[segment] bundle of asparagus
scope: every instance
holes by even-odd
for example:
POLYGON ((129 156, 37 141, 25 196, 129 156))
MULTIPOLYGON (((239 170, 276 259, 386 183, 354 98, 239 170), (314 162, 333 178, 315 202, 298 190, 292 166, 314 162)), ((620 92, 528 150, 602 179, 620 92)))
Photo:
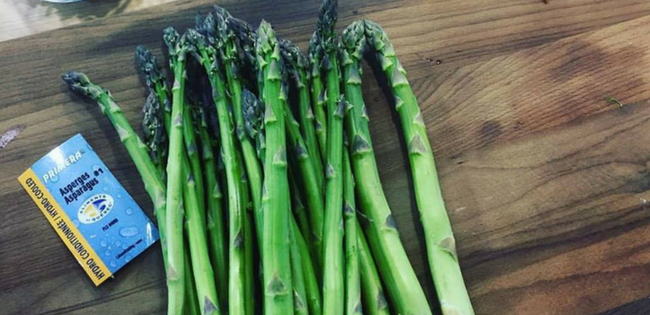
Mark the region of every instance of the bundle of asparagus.
POLYGON ((143 110, 143 142, 132 128, 109 92, 78 72, 68 72, 62 77, 71 90, 95 100, 115 128, 138 170, 153 203, 160 233, 168 290, 168 314, 433 314, 430 306, 406 254, 380 180, 372 144, 367 111, 362 95, 361 62, 365 56, 384 72, 399 115, 409 155, 417 205, 423 227, 431 271, 442 314, 474 314, 462 277, 450 224, 440 192, 434 160, 419 106, 387 35, 381 27, 371 21, 355 21, 339 35, 335 32, 337 0, 324 0, 307 55, 287 39, 279 38, 269 23, 262 21, 257 30, 217 6, 209 15, 196 17, 196 26, 181 35, 172 27, 164 31, 171 82, 167 78, 156 57, 145 47, 136 48, 136 59, 149 91, 143 110))

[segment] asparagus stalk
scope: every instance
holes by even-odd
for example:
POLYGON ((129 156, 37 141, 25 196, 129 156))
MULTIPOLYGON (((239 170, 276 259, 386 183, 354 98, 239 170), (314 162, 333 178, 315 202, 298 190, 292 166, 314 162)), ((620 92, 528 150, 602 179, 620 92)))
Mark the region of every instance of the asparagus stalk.
POLYGON ((244 269, 245 285, 244 283, 245 294, 244 292, 246 307, 245 311, 246 315, 253 315, 256 307, 255 292, 256 285, 254 259, 253 232, 253 214, 254 214, 252 201, 250 199, 248 179, 242 181, 243 202, 245 206, 244 221, 244 263, 245 261, 244 269))
POLYGON ((181 39, 175 29, 169 28, 165 30, 164 40, 169 43, 170 59, 171 68, 174 73, 174 84, 172 88, 173 97, 171 114, 172 122, 169 131, 169 154, 167 166, 168 187, 167 202, 167 227, 169 231, 168 238, 168 256, 169 264, 167 273, 169 306, 168 315, 178 314, 181 310, 184 301, 183 286, 185 280, 183 272, 184 267, 183 253, 185 249, 183 239, 183 202, 180 194, 175 193, 181 191, 182 174, 180 166, 183 154, 183 137, 182 133, 183 113, 183 94, 182 83, 185 77, 185 62, 186 50, 183 37, 181 39))
POLYGON ((340 78, 338 58, 339 39, 334 29, 337 17, 336 9, 338 0, 325 0, 322 5, 317 27, 317 31, 324 54, 322 64, 326 74, 327 87, 326 91, 327 119, 327 141, 326 166, 325 170, 326 180, 325 216, 323 238, 323 309, 325 314, 344 314, 344 268, 343 245, 343 210, 343 179, 342 175, 343 137, 343 120, 345 109, 345 102, 340 96, 340 78))
POLYGON ((260 165, 257 159, 253 145, 245 133, 245 126, 243 114, 242 86, 241 77, 239 71, 241 65, 237 43, 237 38, 233 29, 228 26, 232 16, 224 9, 215 5, 215 14, 216 28, 211 29, 216 31, 216 35, 208 38, 214 38, 224 64, 228 90, 231 102, 237 139, 241 149, 239 160, 243 161, 247 180, 242 190, 246 195, 246 212, 243 216, 245 239, 245 276, 246 280, 245 291, 245 303, 248 303, 245 313, 252 315, 255 308, 253 294, 254 287, 253 274, 252 222, 248 210, 252 209, 252 213, 258 213, 257 209, 261 207, 261 178, 262 174, 260 165), (248 199, 252 201, 249 208, 248 199))
MULTIPOLYGON (((168 244, 167 240, 169 233, 166 222, 167 214, 166 186, 147 152, 147 146, 143 143, 129 124, 121 110, 108 91, 90 81, 86 75, 80 72, 70 71, 62 76, 63 81, 67 83, 70 90, 80 95, 88 97, 95 101, 117 131, 121 141, 126 149, 142 179, 146 190, 152 201, 154 208, 154 213, 158 221, 160 238, 163 249, 163 257, 168 270, 170 265, 166 248, 168 244)), ((167 276, 172 278, 167 281, 173 285, 168 290, 180 294, 169 301, 169 309, 181 310, 183 305, 183 291, 184 279, 176 274, 168 272, 167 276), (173 291, 180 286, 180 290, 173 291)), ((180 266, 176 265, 176 270, 181 271, 180 266)), ((182 219, 181 221, 181 242, 182 240, 182 219)))
POLYGON ((189 47, 186 41, 187 35, 179 37, 177 32, 172 28, 167 28, 164 39, 168 47, 170 58, 170 66, 174 73, 174 85, 172 89, 173 98, 172 105, 172 124, 170 130, 170 155, 167 167, 168 179, 170 183, 168 196, 178 194, 173 192, 183 192, 186 220, 189 227, 189 240, 191 259, 202 314, 221 314, 217 304, 217 296, 214 275, 207 251, 207 242, 204 219, 198 196, 196 192, 196 183, 191 173, 186 172, 186 178, 182 178, 185 169, 189 171, 190 167, 182 167, 185 163, 183 148, 183 124, 191 125, 191 115, 184 115, 189 112, 184 108, 185 101, 186 55, 189 47), (174 143, 180 139, 181 143, 174 143), (171 152, 177 152, 173 156, 171 152))
MULTIPOLYGON (((185 105, 183 108, 183 137, 185 145, 185 150, 190 166, 189 170, 196 184, 195 191, 197 197, 199 210, 203 213, 205 208, 205 198, 203 174, 201 163, 201 158, 199 154, 193 120, 191 111, 191 107, 186 96, 185 98, 185 105)), ((205 226, 204 214, 198 217, 201 218, 201 223, 205 226)))
POLYGON ((263 75, 263 92, 264 98, 267 103, 264 119, 264 125, 266 136, 266 155, 264 159, 264 190, 262 200, 264 209, 263 228, 263 278, 264 306, 265 314, 293 314, 293 289, 290 263, 289 236, 288 232, 290 211, 286 200, 286 194, 288 190, 286 148, 285 125, 282 103, 288 98, 281 92, 281 59, 279 46, 271 25, 267 21, 262 21, 257 31, 256 51, 260 70, 263 75))
POLYGON ((227 258, 226 236, 222 203, 223 196, 219 182, 217 178, 217 168, 212 146, 213 146, 208 127, 208 123, 204 106, 210 106, 209 102, 208 105, 199 105, 195 106, 195 114, 198 133, 201 145, 201 153, 205 175, 205 179, 207 203, 206 225, 209 241, 211 261, 212 260, 220 307, 225 309, 227 302, 228 256, 227 258))
POLYGON ((309 314, 307 302, 306 293, 304 274, 302 263, 303 258, 301 256, 300 250, 298 246, 296 233, 300 231, 295 230, 290 226, 288 230, 290 239, 291 271, 293 287, 294 309, 294 314, 299 315, 305 315, 309 314))
MULTIPOLYGON (((212 263, 214 264, 213 269, 216 274, 216 283, 220 284, 225 282, 226 262, 223 232, 223 218, 221 206, 221 192, 215 177, 216 171, 206 121, 203 109, 193 106, 195 122, 200 125, 197 129, 202 146, 201 151, 204 162, 206 177, 206 186, 209 193, 207 197, 208 201, 207 225, 212 263)), ((155 114, 163 116, 165 128, 168 132, 171 128, 171 108, 169 100, 169 92, 166 85, 166 79, 154 55, 146 48, 139 46, 136 50, 136 58, 145 77, 145 81, 152 93, 156 95, 159 104, 165 104, 164 111, 160 111, 160 106, 154 107, 150 106, 149 113, 156 109, 155 114)), ((181 163, 183 178, 187 177, 190 171, 190 166, 187 156, 183 153, 181 163)), ((183 185, 183 195, 188 197, 191 193, 188 186, 183 185)), ((203 221, 205 216, 201 213, 198 217, 203 221)), ((155 149, 150 152, 163 151, 160 149, 155 149)), ((154 113, 145 115, 155 117, 154 113)), ((204 221, 201 226, 207 226, 204 221)), ((151 125, 145 121, 145 125, 151 125)), ((225 303, 220 301, 221 306, 225 303)))
MULTIPOLYGON (((191 266, 190 255, 186 250, 184 257, 185 263, 186 268, 184 269, 185 273, 185 291, 186 295, 185 300, 185 309, 183 314, 197 315, 201 314, 200 309, 198 302, 198 298, 192 270, 189 266, 191 266)), ((189 228, 186 221, 185 225, 186 239, 189 239, 189 228)), ((184 244, 188 249, 189 244, 184 244)))
MULTIPOLYGON (((165 116, 155 93, 152 91, 147 98, 143 110, 143 121, 144 141, 148 148, 152 161, 159 171, 162 180, 164 183, 164 168, 166 165, 166 148, 168 147, 164 116, 165 116)), ((195 314, 200 314, 196 291, 190 261, 190 253, 186 250, 184 254, 185 266, 184 270, 185 276, 185 293, 186 293, 184 309, 184 313, 195 314)), ((187 221, 185 225, 186 239, 188 234, 187 221)), ((166 249, 163 249, 163 256, 166 257, 166 249)), ((187 242, 184 246, 188 247, 187 242)))
POLYGON ((363 23, 355 22, 345 29, 343 36, 343 44, 342 57, 344 68, 343 73, 346 100, 352 107, 347 120, 347 127, 349 134, 354 172, 361 209, 369 219, 369 223, 366 228, 366 232, 383 281, 388 289, 389 296, 397 312, 403 314, 430 314, 430 309, 427 301, 399 237, 392 214, 382 188, 372 147, 368 125, 368 120, 361 90, 360 62, 365 44, 363 23))
POLYGON ((406 73, 397 58, 392 45, 385 31, 378 25, 370 21, 365 21, 365 32, 368 39, 368 43, 373 49, 376 55, 376 60, 381 63, 381 68, 385 74, 394 97, 396 110, 400 118, 404 137, 408 144, 409 158, 416 199, 422 225, 424 229, 428 260, 434 283, 443 314, 460 314, 469 315, 474 313, 468 293, 464 283, 458 260, 455 241, 442 196, 432 150, 428 138, 426 129, 417 100, 406 77, 406 73))
POLYGON ((318 31, 315 31, 311 39, 309 46, 309 53, 308 57, 311 70, 311 85, 310 94, 314 112, 315 131, 320 151, 324 157, 322 159, 324 163, 327 148, 327 118, 325 106, 325 91, 321 75, 321 64, 323 56, 323 49, 320 41, 320 37, 318 31))
MULTIPOLYGON (((314 248, 320 249, 322 245, 322 238, 324 222, 323 196, 321 187, 318 182, 319 180, 314 165, 314 161, 306 147, 305 142, 300 132, 298 123, 294 117, 292 112, 287 102, 283 102, 283 108, 286 121, 286 127, 288 143, 298 161, 303 186, 306 198, 311 230, 311 237, 314 248)), ((316 260, 321 262, 321 255, 316 255, 316 260)))
POLYGON ((261 204, 261 167, 256 157, 255 149, 249 138, 245 134, 245 125, 243 111, 243 103, 241 75, 239 71, 241 65, 235 32, 230 25, 232 18, 228 12, 222 8, 215 6, 215 11, 216 29, 217 33, 214 37, 220 50, 225 69, 228 89, 233 108, 233 113, 237 138, 240 144, 246 171, 249 181, 251 198, 253 203, 253 208, 259 208, 261 204))
POLYGON ((367 241, 358 220, 357 221, 357 226, 359 262, 361 278, 361 287, 363 310, 364 313, 370 315, 386 315, 390 314, 381 281, 367 241))
POLYGON ((316 172, 319 186, 324 183, 323 174, 323 165, 322 158, 316 134, 315 125, 315 119, 311 104, 309 87, 310 83, 309 73, 307 68, 309 63, 306 56, 302 52, 300 48, 287 39, 280 39, 281 50, 288 71, 294 81, 297 92, 297 104, 300 130, 305 141, 306 148, 310 155, 311 160, 316 172))
POLYGON ((348 315, 362 314, 360 275, 358 244, 357 226, 355 202, 354 180, 350 163, 349 153, 345 150, 343 156, 344 205, 345 229, 346 270, 345 297, 345 313, 348 315))
POLYGON ((301 263, 304 276, 305 291, 309 314, 313 314, 317 315, 322 314, 321 298, 320 287, 314 267, 312 262, 307 244, 302 234, 299 229, 295 218, 291 218, 291 223, 294 234, 296 238, 296 243, 300 252, 301 263))
MULTIPOLYGON (((245 279, 244 269, 245 263, 244 239, 245 234, 243 221, 246 211, 242 201, 241 183, 242 175, 237 153, 235 136, 233 132, 233 123, 230 118, 226 95, 225 81, 220 72, 220 62, 217 58, 217 53, 214 47, 209 46, 204 35, 195 30, 188 30, 188 37, 193 44, 195 58, 204 66, 211 83, 213 98, 217 111, 217 116, 219 124, 219 131, 222 154, 225 168, 228 196, 229 220, 229 241, 230 245, 229 260, 229 272, 228 307, 230 315, 246 314, 245 279)), ((211 19, 211 14, 206 20, 211 19)))
MULTIPOLYGON (((303 235, 313 235, 312 230, 310 226, 309 221, 299 185, 296 179, 295 172, 292 168, 288 168, 288 173, 291 203, 293 215, 297 222, 300 230, 303 235)), ((312 257, 316 257, 318 252, 320 251, 320 247, 316 247, 314 242, 310 242, 312 257)))
MULTIPOLYGON (((296 243, 300 252, 300 261, 303 275, 305 290, 305 297, 309 314, 322 314, 320 289, 316 274, 309 249, 297 222, 295 217, 298 217, 303 231, 310 231, 308 220, 305 214, 304 204, 301 199, 299 189, 290 168, 288 170, 290 189, 290 193, 294 215, 291 219, 291 226, 292 232, 296 239, 296 243)), ((249 90, 244 89, 244 110, 246 121, 246 127, 247 135, 252 138, 263 144, 264 140, 263 126, 260 126, 262 117, 260 117, 264 107, 249 90)), ((293 260, 295 256, 292 251, 292 266, 297 265, 293 260)), ((264 148, 260 148, 259 152, 265 152, 264 148)), ((295 271, 293 266, 292 269, 292 276, 295 271)), ((294 307, 298 304, 294 302, 294 307)))

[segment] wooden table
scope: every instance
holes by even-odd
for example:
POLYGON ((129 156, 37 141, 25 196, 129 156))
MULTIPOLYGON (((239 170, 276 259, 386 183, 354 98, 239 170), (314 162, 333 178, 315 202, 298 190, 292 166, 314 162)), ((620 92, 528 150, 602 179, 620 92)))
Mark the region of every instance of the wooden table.
MULTIPOLYGON (((444 195, 456 235, 460 260, 477 314, 648 314, 650 304, 650 228, 650 2, 643 0, 596 1, 590 0, 354 0, 341 3, 339 29, 356 19, 367 18, 380 22, 389 33, 421 103, 438 164, 444 195), (619 99, 623 107, 606 102, 607 96, 619 99)), ((75 25, 43 33, 39 31, 67 24, 49 25, 32 16, 24 26, 7 27, 7 19, 0 19, 6 41, 0 42, 0 132, 21 129, 20 134, 0 151, 0 305, 3 314, 161 314, 165 309, 165 287, 159 247, 149 250, 101 287, 95 289, 15 179, 20 173, 49 150, 80 131, 150 216, 151 206, 133 166, 111 126, 96 108, 71 95, 58 78, 64 70, 79 69, 112 91, 132 123, 137 127, 145 91, 134 68, 133 55, 136 44, 146 44, 160 54, 162 29, 169 24, 182 28, 192 26, 194 13, 208 10, 212 1, 176 1, 146 9, 146 0, 77 4, 83 18, 93 12, 111 12, 72 21, 75 25)), ((365 97, 370 109, 371 127, 385 189, 411 260, 430 295, 431 287, 417 221, 402 142, 391 110, 369 71, 365 71, 365 97)), ((255 24, 264 17, 276 26, 278 32, 305 47, 316 20, 318 1, 221 1, 230 12, 255 24)), ((52 6, 52 12, 62 10, 75 17, 73 9, 52 6)), ((1 3, 11 8, 11 0, 1 3)))

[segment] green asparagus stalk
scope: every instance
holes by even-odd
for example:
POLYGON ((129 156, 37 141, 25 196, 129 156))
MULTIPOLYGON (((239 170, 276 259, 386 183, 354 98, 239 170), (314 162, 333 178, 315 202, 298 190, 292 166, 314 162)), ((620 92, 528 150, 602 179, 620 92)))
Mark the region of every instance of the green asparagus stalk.
MULTIPOLYGON (((298 123, 294 117, 292 112, 287 102, 283 102, 283 108, 286 121, 287 140, 291 149, 298 161, 303 186, 307 203, 308 213, 310 224, 313 247, 317 249, 321 248, 324 222, 323 196, 321 187, 318 182, 319 181, 314 164, 314 160, 306 147, 305 142, 300 132, 298 123)), ((321 255, 316 255, 315 259, 320 262, 321 260, 321 255)))
POLYGON ((385 31, 378 25, 369 21, 365 21, 365 31, 369 44, 376 54, 376 58, 385 74, 395 99, 395 108, 400 118, 404 137, 408 145, 409 158, 416 199, 422 225, 424 230, 428 259, 434 283, 443 314, 457 314, 470 315, 474 313, 468 293, 464 283, 458 260, 455 241, 442 196, 432 150, 428 138, 425 124, 416 98, 406 77, 406 72, 398 61, 393 47, 385 31))
MULTIPOLYGON (((304 204, 302 196, 301 191, 297 182, 295 172, 291 167, 288 168, 289 188, 291 200, 291 208, 294 216, 298 224, 300 230, 303 235, 313 235, 312 230, 307 215, 307 211, 304 204)), ((309 242, 311 253, 312 253, 311 257, 316 257, 319 250, 320 252, 320 247, 316 247, 314 242, 309 242)))
MULTIPOLYGON (((202 153, 206 174, 206 186, 209 192, 208 199, 207 229, 210 240, 210 254, 214 265, 213 269, 216 274, 216 283, 222 283, 219 279, 226 279, 225 273, 226 267, 224 267, 226 262, 223 235, 223 223, 221 205, 221 192, 215 177, 215 167, 204 115, 194 114, 196 121, 201 127, 197 128, 202 144, 202 153)), ((168 132, 171 128, 171 108, 169 100, 169 92, 165 83, 166 79, 154 55, 146 48, 139 46, 136 50, 136 58, 145 77, 145 81, 151 92, 157 96, 159 104, 165 104, 163 114, 165 128, 168 132)), ((186 178, 191 170, 187 155, 182 154, 181 169, 182 177, 186 178)), ((187 185, 183 185, 183 195, 188 196, 193 193, 187 185)), ((197 217, 202 221, 207 217, 201 212, 197 217)), ((201 225, 205 231, 206 222, 202 222, 201 225)), ((150 152, 162 151, 159 148, 150 152)), ((160 107, 150 107, 156 110, 160 107)), ((193 209, 203 209, 198 206, 193 209)), ((197 275, 202 279, 201 274, 197 275)), ((192 267, 188 265, 186 269, 192 267)), ((208 287, 213 286, 208 283, 208 287)), ((205 257, 202 261, 205 263, 205 257)))
POLYGON ((262 21, 257 32, 256 51, 260 70, 263 75, 263 84, 262 88, 264 99, 267 103, 264 121, 264 127, 266 135, 266 155, 264 159, 264 187, 262 200, 264 209, 263 226, 263 278, 264 308, 265 314, 293 314, 293 287, 292 283, 288 229, 289 225, 290 211, 285 198, 288 190, 285 124, 282 104, 288 97, 281 92, 281 59, 279 46, 271 25, 267 21, 262 21))
MULTIPOLYGON (((88 97, 95 101, 114 127, 133 162, 143 181, 145 188, 151 199, 154 207, 154 213, 158 221, 160 238, 163 249, 163 257, 168 270, 170 265, 167 247, 167 240, 169 233, 166 222, 167 201, 165 184, 147 152, 147 146, 143 143, 129 124, 121 110, 108 91, 90 81, 86 75, 80 72, 70 71, 62 76, 63 81, 67 83, 70 90, 80 95, 88 97)), ((180 294, 168 302, 170 311, 174 309, 181 310, 183 306, 184 288, 184 278, 173 272, 168 272, 168 283, 172 284, 167 290, 180 294), (177 289, 180 284, 180 290, 177 289)), ((174 265, 176 270, 182 271, 178 265, 174 265)), ((182 219, 180 233, 182 242, 182 219)))
MULTIPOLYGON (((296 222, 296 216, 301 222, 302 230, 309 232, 310 230, 304 207, 304 203, 301 198, 297 184, 290 168, 288 170, 290 189, 290 193, 294 215, 291 219, 291 231, 296 238, 297 245, 300 252, 300 261, 304 280, 307 308, 310 314, 322 314, 320 288, 311 258, 311 254, 300 228, 296 222)), ((244 110, 246 121, 246 130, 249 137, 260 140, 255 142, 264 142, 264 137, 263 126, 260 126, 262 117, 260 117, 264 107, 250 91, 244 89, 244 110)), ((292 251, 292 266, 296 265, 293 260, 294 256, 292 251)), ((259 152, 266 152, 263 148, 259 152)), ((298 304, 294 301, 294 307, 298 304)), ((293 273, 295 271, 292 267, 293 273)))
POLYGON ((240 144, 246 171, 249 181, 251 197, 254 208, 259 208, 261 204, 261 167, 256 157, 255 149, 249 138, 245 134, 245 125, 243 113, 243 105, 241 76, 239 70, 241 65, 235 31, 229 25, 232 19, 229 13, 222 8, 215 6, 216 34, 214 37, 220 50, 225 69, 228 89, 233 108, 233 113, 237 138, 240 144))
POLYGON ((425 296, 399 237, 392 214, 382 188, 372 147, 368 125, 368 120, 361 90, 361 75, 360 62, 365 44, 364 33, 364 26, 362 22, 355 22, 345 29, 343 36, 342 62, 344 67, 343 74, 346 100, 352 107, 347 120, 347 129, 349 134, 354 172, 361 209, 369 219, 366 230, 372 251, 377 263, 381 277, 387 288, 389 297, 397 312, 403 314, 430 314, 430 309, 425 296))
POLYGON ((170 58, 170 68, 173 69, 175 82, 172 91, 173 98, 172 105, 172 125, 170 129, 170 156, 167 168, 170 184, 170 191, 183 192, 185 211, 186 220, 189 227, 189 241, 192 266, 200 305, 202 314, 221 314, 217 302, 217 294, 214 279, 214 274, 207 249, 207 242, 204 214, 200 206, 199 196, 196 192, 196 183, 189 167, 183 167, 185 161, 182 142, 180 146, 180 151, 176 155, 175 164, 172 164, 172 150, 179 150, 174 143, 174 139, 184 141, 183 133, 184 123, 192 127, 191 115, 183 115, 190 112, 185 109, 185 83, 186 79, 185 60, 187 52, 190 48, 186 41, 188 34, 179 38, 178 33, 172 28, 167 28, 164 39, 168 47, 170 58), (170 171, 181 174, 175 191, 171 189, 172 182, 175 178, 170 171), (184 170, 188 170, 186 178, 182 178, 184 170), (180 131, 181 135, 175 135, 175 131, 180 131))
POLYGON ((245 236, 245 276, 246 280, 245 293, 246 312, 251 315, 255 308, 255 300, 253 296, 254 287, 253 274, 253 238, 251 217, 248 210, 252 209, 251 213, 258 213, 257 209, 261 207, 262 173, 253 145, 245 133, 245 126, 243 114, 242 85, 239 70, 241 66, 236 36, 234 30, 228 25, 231 18, 230 14, 223 8, 215 6, 215 13, 216 35, 210 38, 215 38, 219 52, 224 64, 228 90, 231 102, 237 139, 241 149, 241 156, 238 160, 243 161, 247 181, 247 185, 241 189, 248 194, 245 203, 247 211, 243 216, 245 236), (252 202, 248 208, 248 198, 252 202))
MULTIPOLYGON (((252 201, 250 199, 249 187, 248 179, 242 181, 243 201, 245 206, 244 221, 244 263, 245 261, 244 272, 245 281, 244 290, 245 302, 247 305, 245 311, 247 315, 253 315, 257 304, 255 297, 256 282, 255 273, 254 249, 253 240, 254 236, 253 225, 253 216, 254 214, 252 201)), ((240 156, 240 162, 242 159, 240 156)))
POLYGON ((322 79, 321 72, 321 64, 323 57, 323 49, 320 41, 320 37, 318 31, 315 31, 311 39, 309 46, 309 54, 308 56, 311 69, 310 73, 311 79, 311 84, 310 95, 313 106, 314 115, 315 131, 320 151, 323 156, 322 160, 325 161, 325 157, 327 150, 327 118, 325 106, 325 90, 322 79))
POLYGON ((175 29, 169 28, 165 30, 164 40, 169 43, 170 59, 171 68, 174 73, 174 84, 172 88, 172 109, 171 113, 172 123, 169 130, 169 154, 167 166, 168 187, 167 202, 167 227, 169 231, 168 238, 168 258, 169 262, 168 271, 168 299, 170 303, 168 310, 169 315, 177 314, 181 311, 184 301, 183 286, 185 281, 183 272, 184 266, 183 254, 185 249, 183 239, 183 204, 182 195, 177 193, 182 190, 182 175, 181 168, 183 152, 183 139, 182 128, 183 120, 184 90, 182 89, 185 76, 185 63, 186 49, 184 43, 185 39, 180 37, 175 29))
POLYGON ((339 315, 344 313, 345 290, 344 281, 343 234, 343 181, 342 170, 343 148, 343 119, 345 112, 345 102, 340 96, 340 78, 338 57, 339 39, 334 29, 337 17, 336 9, 338 0, 325 0, 322 5, 317 26, 317 30, 324 53, 322 65, 326 73, 327 86, 326 90, 327 120, 327 139, 326 166, 325 170, 326 178, 325 216, 323 238, 323 309, 325 314, 335 314, 339 315))
POLYGON ((296 243, 300 252, 302 268, 304 275, 305 292, 306 296, 309 314, 313 314, 318 315, 322 313, 320 286, 318 281, 316 272, 314 269, 314 265, 311 259, 308 247, 302 233, 301 233, 295 218, 291 218, 291 223, 294 234, 296 238, 296 243))
POLYGON ((355 202, 354 180, 350 163, 350 159, 348 151, 344 149, 343 160, 344 203, 345 245, 346 259, 345 308, 346 315, 358 315, 362 314, 360 275, 358 244, 357 226, 355 202))
MULTIPOLYGON (((152 91, 147 98, 143 110, 143 121, 144 141, 148 148, 153 163, 158 169, 161 176, 161 179, 164 183, 164 168, 166 165, 166 148, 168 147, 166 129, 164 118, 164 113, 161 107, 155 92, 152 91)), ((200 314, 194 281, 190 261, 190 253, 186 250, 184 254, 185 264, 184 272, 185 274, 185 291, 186 295, 184 309, 184 313, 195 314, 200 314)), ((185 225, 186 241, 188 232, 187 221, 185 225)), ((166 249, 163 249, 163 255, 166 261, 166 249)), ((185 243, 186 248, 190 247, 185 243)))
POLYGON ((286 39, 280 39, 281 52, 287 66, 287 70, 295 83, 297 91, 297 104, 300 130, 305 141, 305 145, 314 166, 319 185, 320 186, 324 184, 322 158, 316 134, 315 125, 315 119, 311 104, 310 93, 310 81, 308 69, 309 62, 298 46, 295 45, 290 41, 286 39))
POLYGON ((364 314, 373 315, 388 315, 390 314, 381 281, 367 241, 359 223, 357 219, 357 226, 359 262, 361 278, 361 287, 363 310, 364 314))
MULTIPOLYGON (((199 209, 203 214, 205 207, 205 195, 204 188, 203 171, 201 165, 201 158, 199 154, 193 119, 191 111, 191 106, 188 102, 187 97, 185 97, 185 105, 183 108, 183 137, 185 145, 185 151, 189 161, 191 174, 196 184, 195 188, 199 209)), ((205 215, 200 215, 201 222, 205 227, 205 215)))
MULTIPOLYGON (((188 251, 186 251, 184 256, 185 264, 186 268, 184 269, 185 273, 185 293, 186 293, 184 314, 198 315, 201 314, 200 309, 198 302, 198 298, 195 284, 194 277, 191 266, 190 255, 188 251)), ((189 228, 187 222, 185 224, 186 240, 189 239, 189 228)), ((189 244, 185 243, 186 248, 189 248, 189 244)))
POLYGON ((223 196, 219 182, 217 178, 217 168, 215 159, 212 148, 213 142, 209 132, 207 119, 204 106, 210 106, 209 102, 208 105, 199 105, 195 106, 195 114, 198 133, 201 145, 201 154, 203 162, 203 169, 205 173, 205 183, 207 202, 206 225, 209 240, 210 254, 214 272, 220 307, 224 309, 227 305, 227 294, 228 262, 226 242, 226 234, 224 224, 224 217, 222 203, 223 196))
MULTIPOLYGON (((241 190, 241 184, 242 174, 237 155, 236 140, 233 131, 233 123, 230 118, 226 95, 225 81, 220 72, 220 65, 215 48, 207 44, 205 36, 194 30, 188 30, 188 38, 192 42, 194 56, 203 66, 208 74, 212 90, 213 98, 217 111, 222 157, 225 167, 228 196, 229 222, 229 272, 228 307, 230 315, 246 314, 245 279, 244 271, 245 263, 244 239, 245 235, 244 226, 245 207, 242 203, 241 190)), ((212 18, 211 14, 206 20, 212 18)))
POLYGON ((294 310, 294 314, 299 315, 305 315, 309 314, 306 295, 304 272, 302 266, 302 262, 303 258, 301 256, 300 250, 297 243, 297 238, 296 233, 299 231, 294 231, 292 227, 288 229, 290 240, 290 247, 292 280, 293 286, 294 310))

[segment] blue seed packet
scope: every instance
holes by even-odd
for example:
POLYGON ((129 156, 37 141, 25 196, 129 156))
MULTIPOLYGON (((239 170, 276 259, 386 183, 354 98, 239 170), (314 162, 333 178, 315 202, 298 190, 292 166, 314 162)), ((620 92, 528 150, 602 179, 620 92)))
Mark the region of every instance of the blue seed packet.
POLYGON ((18 178, 21 184, 45 216, 56 232, 94 283, 98 286, 158 240, 159 236, 157 229, 81 135, 77 134, 53 150, 34 164, 18 178))

